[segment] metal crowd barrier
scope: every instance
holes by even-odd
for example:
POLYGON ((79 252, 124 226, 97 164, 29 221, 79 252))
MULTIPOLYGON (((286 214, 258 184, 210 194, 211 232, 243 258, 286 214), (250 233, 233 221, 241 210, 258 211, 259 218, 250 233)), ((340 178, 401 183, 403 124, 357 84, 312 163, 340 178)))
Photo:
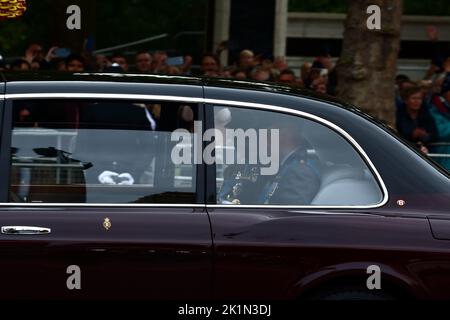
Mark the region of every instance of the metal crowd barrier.
MULTIPOLYGON (((450 158, 450 153, 431 153, 427 155, 430 156, 428 157, 439 159, 445 159, 450 158)), ((431 149, 435 147, 449 147, 449 151, 450 149, 450 143, 446 142, 442 142, 440 143, 433 143, 428 145, 429 149, 431 149)))
POLYGON ((443 142, 439 143, 434 143, 429 145, 428 148, 429 148, 431 152, 428 156, 438 163, 449 172, 450 172, 450 143, 448 142, 443 142), (433 148, 435 148, 438 150, 433 150, 433 148), (442 147, 442 150, 438 148, 442 147))

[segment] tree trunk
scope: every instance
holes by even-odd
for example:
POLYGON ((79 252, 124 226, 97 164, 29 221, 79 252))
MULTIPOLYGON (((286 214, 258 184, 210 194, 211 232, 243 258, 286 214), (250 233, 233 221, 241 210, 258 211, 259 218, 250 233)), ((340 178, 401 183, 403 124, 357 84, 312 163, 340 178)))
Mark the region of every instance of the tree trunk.
POLYGON ((346 19, 342 54, 337 64, 338 82, 337 91, 338 97, 359 107, 364 111, 392 126, 395 121, 395 78, 397 70, 397 60, 400 47, 400 34, 402 11, 403 11, 402 0, 350 0, 348 14, 346 19), (371 14, 367 14, 367 8, 371 5, 378 5, 381 9, 381 30, 368 30, 367 21, 371 14))

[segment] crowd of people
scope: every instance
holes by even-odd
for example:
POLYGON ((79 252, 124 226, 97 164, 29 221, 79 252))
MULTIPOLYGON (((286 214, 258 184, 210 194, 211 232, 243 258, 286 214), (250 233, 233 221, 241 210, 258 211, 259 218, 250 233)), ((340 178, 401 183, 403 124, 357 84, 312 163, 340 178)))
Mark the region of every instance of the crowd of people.
POLYGON ((220 52, 204 54, 198 62, 198 68, 193 68, 193 58, 188 55, 175 60, 169 57, 167 52, 161 51, 152 52, 146 51, 140 51, 133 58, 120 53, 116 53, 109 55, 100 54, 93 56, 85 54, 72 53, 65 57, 58 56, 58 47, 53 47, 45 54, 42 46, 38 43, 33 43, 28 46, 23 57, 6 64, 4 60, 0 59, 0 71, 34 71, 43 70, 77 72, 131 72, 153 74, 182 75, 190 75, 210 77, 232 78, 242 80, 249 80, 275 82, 286 84, 301 88, 308 88, 320 93, 334 94, 335 78, 334 66, 331 56, 325 53, 312 62, 304 63, 298 75, 290 68, 284 58, 276 58, 272 60, 256 54, 250 50, 241 51, 235 63, 229 66, 222 66, 219 58, 220 52))
MULTIPOLYGON (((304 63, 297 73, 290 69, 284 58, 268 59, 247 49, 241 51, 234 64, 223 66, 219 58, 221 52, 207 53, 202 56, 197 69, 193 67, 193 59, 190 55, 179 59, 169 58, 167 52, 159 51, 154 52, 140 51, 131 60, 128 56, 118 53, 110 55, 99 54, 94 56, 74 53, 62 58, 57 47, 53 47, 45 54, 41 45, 37 43, 33 43, 28 46, 23 57, 12 62, 8 65, 0 58, 0 70, 22 71, 51 70, 74 72, 116 72, 176 75, 190 75, 273 82, 309 89, 321 94, 335 95, 337 79, 334 60, 326 51, 313 61, 304 63)), ((429 28, 428 32, 430 39, 435 47, 435 53, 430 65, 430 69, 421 81, 416 82, 403 75, 397 76, 396 81, 397 94, 396 99, 396 128, 399 134, 412 143, 416 144, 422 152, 427 153, 450 155, 450 54, 439 49, 436 28, 429 28)), ((437 160, 450 169, 450 158, 443 156, 437 160)))
POLYGON ((438 36, 438 30, 434 27, 428 27, 427 31, 430 41, 430 50, 432 53, 432 59, 429 69, 423 79, 419 81, 413 81, 405 75, 398 75, 396 79, 396 86, 397 90, 396 101, 396 128, 399 134, 412 143, 418 146, 421 151, 426 154, 431 153, 435 155, 437 161, 450 170, 450 54, 449 50, 439 45, 438 36))

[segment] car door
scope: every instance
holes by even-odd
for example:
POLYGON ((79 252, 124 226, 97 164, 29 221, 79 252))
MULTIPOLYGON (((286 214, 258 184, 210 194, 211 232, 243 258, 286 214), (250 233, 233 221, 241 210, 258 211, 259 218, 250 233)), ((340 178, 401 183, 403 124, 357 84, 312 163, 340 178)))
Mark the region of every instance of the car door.
POLYGON ((237 102, 220 101, 207 107, 212 125, 220 138, 215 143, 216 163, 208 168, 208 177, 214 181, 208 187, 208 199, 214 199, 208 203, 214 242, 215 267, 214 278, 214 295, 219 298, 269 299, 294 298, 307 275, 321 271, 325 274, 327 266, 352 261, 353 228, 357 227, 366 230, 367 239, 374 239, 376 233, 385 222, 364 213, 371 208, 381 206, 386 199, 380 184, 375 177, 375 170, 345 137, 340 129, 315 116, 280 107, 237 102))
MULTIPOLYGON (((100 99, 93 94, 87 99, 78 99, 76 94, 65 94, 63 99, 39 98, 15 96, 13 100, 7 100, 3 125, 1 166, 2 174, 0 221, 2 229, 0 236, 0 275, 3 289, 0 294, 1 299, 29 298, 36 299, 50 298, 103 299, 109 298, 132 299, 197 299, 210 297, 211 271, 211 240, 209 219, 203 203, 203 168, 193 162, 177 165, 170 160, 173 150, 181 146, 170 138, 173 131, 179 129, 190 134, 194 121, 202 118, 202 106, 189 102, 155 101, 144 95, 140 101, 130 100, 100 99)), ((190 149, 194 146, 188 144, 182 147, 190 149)))

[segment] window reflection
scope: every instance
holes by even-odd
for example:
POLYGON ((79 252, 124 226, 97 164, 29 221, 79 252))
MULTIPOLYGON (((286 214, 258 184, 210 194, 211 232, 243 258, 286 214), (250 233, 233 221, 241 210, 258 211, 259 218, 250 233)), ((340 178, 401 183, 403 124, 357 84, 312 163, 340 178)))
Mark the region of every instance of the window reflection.
POLYGON ((111 203, 115 204, 128 203, 195 203, 195 180, 196 170, 194 165, 174 165, 171 160, 171 152, 177 143, 171 142, 171 132, 179 128, 192 129, 199 113, 195 105, 174 103, 151 103, 104 101, 74 101, 52 100, 50 101, 22 101, 14 103, 14 119, 12 139, 12 162, 10 196, 10 202, 27 203, 111 203))
POLYGON ((380 204, 383 196, 379 186, 370 169, 348 141, 329 128, 319 123, 296 116, 273 112, 241 108, 216 106, 214 110, 216 129, 222 132, 241 130, 247 132, 253 131, 258 139, 253 139, 254 148, 251 147, 251 139, 246 139, 244 148, 240 148, 237 139, 227 140, 215 145, 217 158, 236 160, 232 163, 225 162, 216 166, 217 203, 224 205, 277 205, 300 206, 366 206, 380 204), (278 169, 272 174, 263 174, 261 168, 270 166, 261 161, 261 155, 270 153, 274 156, 270 164, 278 169), (276 148, 267 136, 261 136, 261 130, 276 130, 280 133, 276 148), (244 155, 244 164, 237 161, 244 155), (257 163, 251 163, 250 159, 258 159, 257 163), (267 142, 264 148, 262 142, 267 142))

